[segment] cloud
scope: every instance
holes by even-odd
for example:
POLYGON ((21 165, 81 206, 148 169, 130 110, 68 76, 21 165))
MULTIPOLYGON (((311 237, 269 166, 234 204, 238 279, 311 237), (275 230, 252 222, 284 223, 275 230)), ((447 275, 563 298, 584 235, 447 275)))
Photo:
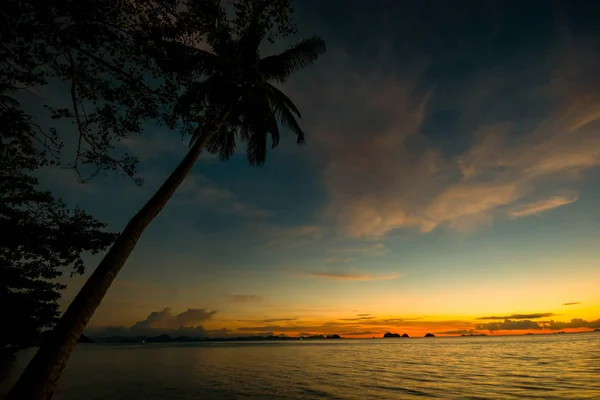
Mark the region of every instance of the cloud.
POLYGON ((349 318, 341 318, 338 320, 343 321, 363 321, 375 319, 377 317, 369 316, 357 316, 359 317, 349 318))
POLYGON ((364 244, 340 248, 338 251, 344 254, 358 254, 362 255, 377 256, 384 255, 388 252, 383 243, 372 243, 370 244, 364 244))
POLYGON ((593 321, 587 321, 582 319, 573 319, 568 322, 564 322, 551 320, 551 321, 544 322, 543 327, 549 329, 554 330, 558 330, 570 328, 583 328, 596 329, 600 328, 600 319, 593 321))
POLYGON ((358 314, 355 316, 360 317, 365 317, 373 315, 371 314, 366 313, 364 314, 358 314))
POLYGON ((515 320, 534 319, 544 318, 547 317, 554 316, 557 314, 549 313, 534 313, 532 314, 513 314, 506 316, 486 316, 477 318, 477 320, 492 320, 511 319, 515 320))
POLYGON ((476 333, 473 329, 465 330, 466 329, 462 329, 460 330, 453 330, 441 332, 434 332, 437 334, 444 335, 442 334, 451 335, 460 335, 464 334, 466 335, 476 333))
POLYGON ((189 309, 179 314, 174 314, 171 308, 166 308, 162 311, 151 312, 148 317, 144 320, 136 323, 130 328, 134 330, 141 328, 177 329, 178 327, 193 325, 211 319, 216 312, 217 311, 208 311, 204 309, 189 309))
POLYGON ((501 322, 493 322, 484 324, 480 324, 476 325, 476 330, 488 330, 491 332, 501 330, 539 330, 543 328, 537 322, 529 320, 508 320, 508 319, 501 322))
MULTIPOLYGON (((523 191, 514 183, 464 183, 449 187, 434 198, 427 208, 426 213, 432 221, 432 227, 442 223, 448 223, 450 227, 463 231, 471 231, 477 228, 481 222, 488 219, 488 213, 498 207, 515 201, 523 196, 523 191)), ((422 231, 428 228, 422 227, 422 231)))
POLYGON ((507 319, 501 322, 494 322, 483 324, 476 324, 476 330, 488 330, 491 332, 501 330, 539 330, 544 329, 555 330, 559 330, 571 328, 582 328, 595 329, 600 328, 600 320, 590 321, 579 319, 573 319, 569 322, 553 321, 555 320, 537 322, 529 320, 519 320, 519 321, 507 319))
POLYGON ((285 322, 287 321, 295 321, 299 319, 294 317, 292 318, 268 318, 256 321, 254 322, 265 323, 285 322))
POLYGON ((509 216, 513 218, 517 218, 535 215, 575 202, 578 198, 577 196, 571 197, 567 197, 555 196, 548 199, 528 204, 520 207, 513 211, 509 212, 509 216))
POLYGON ((581 302, 570 302, 566 303, 563 303, 563 306, 568 306, 582 304, 581 302))
POLYGON ((258 295, 252 294, 232 294, 227 296, 230 301, 238 303, 258 302, 262 301, 262 297, 258 295))
MULTIPOLYGON (((323 179, 328 201, 323 213, 325 219, 334 221, 339 231, 347 236, 362 239, 383 237, 398 229, 416 230, 425 233, 440 228, 469 233, 500 219, 512 219, 535 215, 575 202, 578 197, 576 188, 585 172, 600 165, 600 95, 596 89, 598 80, 592 71, 600 67, 600 57, 591 56, 588 48, 570 52, 578 61, 558 66, 542 85, 529 84, 511 93, 513 101, 495 114, 493 110, 507 103, 506 92, 519 82, 508 66, 499 67, 507 79, 498 79, 497 70, 479 73, 461 83, 463 89, 459 95, 445 93, 443 88, 428 91, 423 76, 412 68, 393 74, 384 74, 380 69, 347 71, 340 77, 325 74, 318 87, 307 86, 305 93, 319 99, 318 108, 309 111, 314 120, 312 147, 324 165, 323 179), (435 120, 440 109, 458 114, 456 126, 448 127, 435 120), (456 135, 462 141, 449 153, 440 137, 456 135), (531 104, 532 98, 536 103, 531 109, 535 117, 523 117, 522 101, 531 104), (555 192, 553 184, 569 187, 570 195, 555 192), (324 112, 337 114, 337 119, 325 118, 324 112), (425 90, 417 86, 417 81, 425 84, 425 90), (444 133, 442 129, 453 129, 453 133, 444 133), (482 85, 487 94, 481 99, 482 85)), ((545 74, 546 65, 533 63, 528 68, 529 73, 545 74)), ((342 54, 336 62, 342 65, 348 61, 342 54)))
POLYGON ((240 215, 249 218, 258 219, 262 219, 268 216, 268 211, 240 201, 234 193, 227 189, 217 186, 207 178, 199 174, 190 174, 184 181, 175 194, 172 201, 180 206, 192 206, 197 207, 201 205, 208 205, 221 212, 226 213, 240 215))
POLYGON ((137 322, 130 327, 122 326, 110 326, 98 329, 92 329, 90 334, 101 336, 153 336, 161 334, 168 334, 176 336, 190 336, 201 337, 206 336, 206 332, 201 323, 212 319, 217 311, 209 311, 205 309, 189 309, 178 314, 174 314, 171 308, 166 308, 161 311, 157 311, 150 313, 146 319, 137 322))
POLYGON ((318 272, 310 272, 306 276, 317 278, 337 280, 358 281, 367 281, 386 280, 390 280, 394 279, 399 278, 399 274, 379 275, 353 274, 351 273, 340 273, 318 272))

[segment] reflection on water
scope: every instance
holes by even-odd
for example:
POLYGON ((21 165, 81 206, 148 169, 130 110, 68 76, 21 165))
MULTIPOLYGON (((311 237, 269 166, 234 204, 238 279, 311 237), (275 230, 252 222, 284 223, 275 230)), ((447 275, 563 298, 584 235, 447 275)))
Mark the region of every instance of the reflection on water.
MULTIPOLYGON (((60 382, 54 398, 58 400, 95 399, 327 399, 431 399, 435 398, 486 399, 524 398, 531 399, 600 399, 600 333, 587 334, 505 337, 351 340, 313 342, 261 342, 192 344, 110 345, 91 344, 78 346, 60 382)), ((21 356, 15 366, 16 370, 23 367, 31 356, 30 352, 21 356)))

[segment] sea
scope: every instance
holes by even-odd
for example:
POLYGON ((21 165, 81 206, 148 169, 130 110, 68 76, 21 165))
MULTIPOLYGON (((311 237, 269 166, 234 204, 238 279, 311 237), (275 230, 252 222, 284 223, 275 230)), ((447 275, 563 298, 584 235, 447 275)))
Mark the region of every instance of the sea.
MULTIPOLYGON (((182 343, 176 344, 78 344, 55 392, 55 400, 104 400, 108 399, 147 400, 234 399, 357 399, 600 399, 600 332, 579 334, 475 337, 301 341, 182 343)), ((9 387, 34 353, 33 348, 19 355, 2 387, 9 387)))

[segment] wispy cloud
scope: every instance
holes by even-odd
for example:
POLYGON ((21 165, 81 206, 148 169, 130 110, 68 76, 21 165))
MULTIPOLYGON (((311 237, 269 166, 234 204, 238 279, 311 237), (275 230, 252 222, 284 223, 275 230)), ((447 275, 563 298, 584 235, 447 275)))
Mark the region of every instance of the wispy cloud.
POLYGON ((367 281, 390 280, 398 278, 401 276, 399 274, 379 275, 355 274, 351 273, 344 273, 322 272, 310 272, 306 276, 317 278, 337 280, 356 281, 367 281))
POLYGON ((557 315, 553 313, 533 313, 531 314, 514 314, 502 316, 486 316, 477 318, 477 320, 492 320, 511 319, 515 320, 536 319, 542 318, 549 317, 557 315))
POLYGON ((365 321, 374 319, 377 317, 369 316, 359 316, 361 317, 347 318, 341 318, 338 320, 343 321, 365 321))
POLYGON ((582 304, 581 302, 566 302, 568 303, 563 303, 563 306, 568 306, 582 304))
MULTIPOLYGON (((323 177, 329 200, 323 215, 335 220, 337 226, 345 235, 356 238, 380 238, 399 228, 428 232, 440 227, 469 233, 498 219, 513 219, 539 214, 576 202, 578 182, 585 172, 600 165, 600 136, 597 129, 600 116, 600 96, 594 86, 584 82, 597 80, 591 71, 600 66, 600 57, 591 57, 588 49, 572 56, 586 61, 560 65, 548 79, 550 83, 535 87, 531 85, 513 95, 519 98, 536 98, 546 108, 534 125, 528 120, 524 133, 516 123, 522 112, 517 106, 501 121, 485 117, 494 106, 506 100, 506 83, 482 73, 465 83, 465 89, 458 98, 454 91, 454 104, 444 105, 462 115, 459 121, 468 121, 454 129, 465 129, 461 136, 473 138, 467 147, 451 156, 432 137, 442 136, 441 132, 425 134, 423 127, 434 119, 442 97, 435 91, 417 91, 414 82, 422 81, 423 75, 409 71, 388 76, 379 70, 350 72, 342 79, 330 77, 325 87, 311 89, 321 97, 320 109, 345 109, 343 116, 334 120, 323 118, 314 126, 317 155, 322 154, 325 165, 323 177), (569 196, 554 192, 551 182, 570 188, 569 196), (482 100, 478 90, 485 81, 486 98, 482 100)), ((531 71, 545 69, 532 64, 531 71)))
POLYGON ((268 211, 243 202, 231 191, 225 188, 218 186, 202 175, 195 174, 187 177, 173 197, 173 202, 180 205, 191 206, 209 206, 224 213, 235 214, 249 218, 260 219, 268 216, 268 211))
POLYGON ((513 218, 518 218, 528 216, 535 215, 575 202, 578 198, 577 196, 571 197, 554 196, 548 199, 528 204, 510 212, 509 216, 513 218))

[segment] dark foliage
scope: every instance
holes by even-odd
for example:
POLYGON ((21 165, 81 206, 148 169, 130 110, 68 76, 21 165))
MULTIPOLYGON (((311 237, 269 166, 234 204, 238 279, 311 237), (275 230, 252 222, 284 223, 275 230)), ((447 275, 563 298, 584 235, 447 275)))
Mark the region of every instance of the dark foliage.
POLYGON ((82 254, 87 252, 96 253, 111 244, 116 235, 104 231, 105 225, 80 209, 69 210, 62 201, 53 197, 49 192, 38 189, 38 180, 31 174, 38 168, 46 163, 45 156, 34 147, 33 129, 23 112, 18 109, 18 105, 10 96, 3 94, 0 110, 0 123, 2 127, 2 155, 0 162, 0 311, 3 316, 3 327, 0 331, 0 346, 16 349, 38 343, 41 330, 52 327, 59 317, 58 300, 65 285, 53 281, 69 268, 73 268, 71 274, 84 272, 82 254))
MULTIPOLYGON (((182 60, 170 58, 169 49, 174 42, 191 46, 206 41, 206 37, 218 26, 231 26, 227 20, 227 13, 220 0, 61 0, 49 2, 42 0, 0 0, 0 86, 17 88, 21 90, 48 85, 65 85, 62 91, 68 93, 69 103, 57 105, 54 98, 45 103, 53 118, 71 121, 78 134, 75 154, 65 154, 66 163, 78 172, 82 180, 87 180, 104 170, 117 170, 141 183, 135 176, 136 157, 125 152, 118 144, 123 138, 141 133, 146 122, 153 121, 169 128, 176 128, 177 122, 172 111, 182 87, 186 86, 185 80, 172 74, 170 66, 178 64, 182 60)), ((260 21, 269 39, 295 32, 295 27, 287 21, 291 0, 233 0, 230 5, 240 15, 260 15, 260 21)), ((37 137, 51 137, 53 142, 43 141, 56 161, 60 159, 61 143, 71 136, 72 132, 62 132, 50 127, 35 133, 37 137)), ((245 23, 239 17, 234 28, 238 31, 245 29, 245 23)))
POLYGON ((207 151, 217 155, 222 160, 226 160, 234 153, 237 138, 246 143, 247 156, 250 165, 263 165, 266 158, 269 138, 273 148, 280 142, 280 126, 296 135, 298 145, 305 141, 305 135, 296 119, 302 115, 290 99, 272 83, 283 84, 294 73, 314 63, 326 50, 325 41, 317 36, 306 38, 280 54, 260 58, 259 47, 269 28, 262 18, 262 14, 244 14, 244 19, 218 27, 206 37, 212 51, 208 51, 184 44, 171 46, 168 58, 182 61, 171 69, 180 77, 189 80, 175 110, 184 123, 184 128, 192 137, 192 142, 207 137, 207 151))

